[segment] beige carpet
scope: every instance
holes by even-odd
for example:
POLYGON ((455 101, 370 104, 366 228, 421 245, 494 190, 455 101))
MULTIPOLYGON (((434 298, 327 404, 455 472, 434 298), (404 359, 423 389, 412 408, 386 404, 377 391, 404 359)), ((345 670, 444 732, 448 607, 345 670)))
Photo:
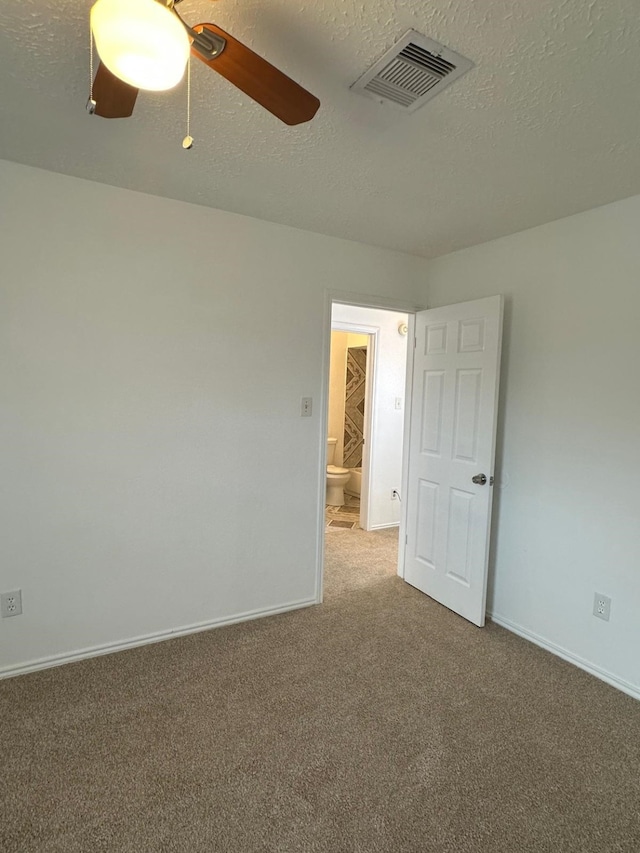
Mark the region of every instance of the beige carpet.
POLYGON ((95 853, 99 851, 237 851, 401 853, 557 851, 561 852, 640 851, 640 704, 496 626, 476 629, 400 581, 394 574, 396 533, 333 529, 327 532, 327 596, 323 606, 193 636, 0 682, 0 848, 3 852, 44 851, 95 853))

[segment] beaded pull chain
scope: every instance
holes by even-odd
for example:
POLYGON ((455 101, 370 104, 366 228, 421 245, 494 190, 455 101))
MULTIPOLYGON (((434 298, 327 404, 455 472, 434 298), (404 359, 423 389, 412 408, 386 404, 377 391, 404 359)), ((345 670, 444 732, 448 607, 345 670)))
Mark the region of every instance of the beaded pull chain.
POLYGON ((97 105, 93 95, 94 62, 93 51, 93 36, 91 26, 89 26, 90 56, 89 71, 90 75, 89 96, 86 106, 87 111, 92 115, 94 114, 97 105))
POLYGON ((189 57, 187 64, 187 106, 186 127, 187 133, 182 142, 182 147, 186 150, 190 150, 193 146, 194 141, 192 136, 190 134, 190 121, 191 99, 191 57, 189 57))

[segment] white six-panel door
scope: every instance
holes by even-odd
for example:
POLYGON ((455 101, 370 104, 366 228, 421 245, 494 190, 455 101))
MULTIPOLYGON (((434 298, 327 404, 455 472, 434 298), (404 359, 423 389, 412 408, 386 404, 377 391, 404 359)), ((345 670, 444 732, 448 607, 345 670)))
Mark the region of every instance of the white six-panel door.
POLYGON ((496 420, 503 307, 501 295, 421 312, 416 315, 416 342, 414 359, 406 491, 404 577, 407 582, 479 626, 484 626, 494 465, 496 420))

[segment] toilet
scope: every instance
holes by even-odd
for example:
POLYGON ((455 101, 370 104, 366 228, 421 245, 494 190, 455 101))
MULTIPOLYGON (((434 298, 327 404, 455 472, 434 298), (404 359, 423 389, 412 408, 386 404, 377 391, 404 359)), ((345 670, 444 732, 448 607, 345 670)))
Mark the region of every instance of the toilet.
POLYGON ((340 506, 344 505, 344 488, 349 480, 351 474, 350 469, 341 467, 334 465, 335 453, 337 443, 337 439, 330 436, 327 440, 327 477, 326 500, 327 505, 334 506, 340 506))

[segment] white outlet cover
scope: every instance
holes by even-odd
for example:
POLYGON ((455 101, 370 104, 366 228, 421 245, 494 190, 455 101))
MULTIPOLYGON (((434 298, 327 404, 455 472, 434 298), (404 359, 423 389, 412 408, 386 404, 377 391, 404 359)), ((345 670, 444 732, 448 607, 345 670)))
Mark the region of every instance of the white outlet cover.
POLYGON ((594 596, 593 615, 605 621, 609 621, 610 617, 611 599, 607 596, 596 592, 594 596))
POLYGON ((2 618, 6 618, 23 614, 22 613, 22 607, 21 590, 16 590, 9 592, 0 594, 0 611, 2 618))

